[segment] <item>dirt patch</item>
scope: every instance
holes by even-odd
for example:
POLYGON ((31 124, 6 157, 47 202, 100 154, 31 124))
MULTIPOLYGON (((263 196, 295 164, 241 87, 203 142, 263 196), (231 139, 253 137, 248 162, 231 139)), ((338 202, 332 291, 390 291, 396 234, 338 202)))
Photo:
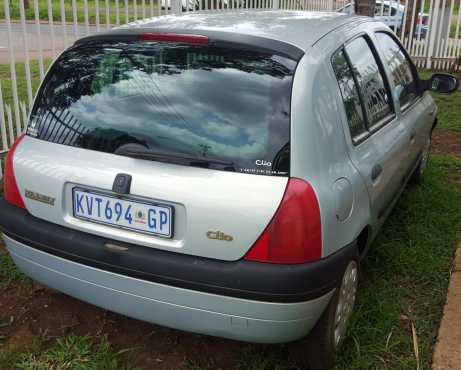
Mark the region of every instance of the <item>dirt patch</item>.
POLYGON ((6 319, 13 317, 13 322, 9 327, 3 328, 1 334, 6 336, 5 345, 9 348, 21 346, 26 348, 36 337, 46 342, 71 333, 90 336, 97 340, 105 335, 115 348, 124 349, 128 348, 132 349, 135 365, 143 369, 188 369, 193 365, 200 368, 231 369, 238 367, 239 353, 246 349, 264 350, 267 346, 254 345, 178 331, 136 320, 101 309, 37 284, 29 294, 19 295, 14 288, 3 291, 0 307, 0 318, 6 319))
POLYGON ((448 130, 436 129, 433 134, 432 139, 432 149, 433 153, 438 154, 451 154, 457 156, 461 158, 461 133, 454 131, 448 130))
POLYGON ((9 349, 13 349, 17 348, 22 350, 26 350, 32 347, 35 339, 36 338, 32 332, 28 328, 24 327, 20 327, 20 328, 12 333, 8 341, 8 345, 9 349))

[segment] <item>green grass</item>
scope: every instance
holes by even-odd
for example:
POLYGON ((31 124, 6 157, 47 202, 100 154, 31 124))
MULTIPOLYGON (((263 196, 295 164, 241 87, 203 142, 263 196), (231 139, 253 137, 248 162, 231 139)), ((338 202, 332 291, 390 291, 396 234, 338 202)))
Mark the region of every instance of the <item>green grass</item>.
POLYGON ((128 362, 124 354, 130 350, 115 351, 105 337, 97 343, 88 337, 71 335, 56 340, 51 347, 46 348, 46 344, 37 340, 29 351, 29 353, 23 353, 17 348, 0 352, 0 369, 6 369, 48 370, 50 369, 61 370, 134 370, 135 368, 127 364, 128 362))
MULTIPOLYGON (((61 22, 61 13, 60 0, 52 0, 52 13, 54 22, 61 22)), ((20 19, 19 0, 10 0, 10 15, 11 19, 20 19)), ((47 0, 39 0, 39 14, 42 21, 48 21, 48 13, 47 0)), ((72 2, 69 0, 64 0, 65 18, 67 22, 73 22, 72 2)), ((96 24, 95 0, 88 0, 89 20, 91 24, 96 24)), ((85 21, 84 8, 84 0, 77 0, 77 20, 82 23, 85 21)), ((100 24, 106 24, 105 0, 99 0, 99 20, 100 24)), ((109 0, 109 4, 110 14, 109 19, 111 24, 116 24, 115 4, 115 0, 109 0)), ((29 9, 25 9, 25 17, 29 20, 35 20, 34 15, 33 0, 29 0, 31 5, 29 9)), ((120 20, 121 23, 126 23, 124 0, 119 0, 120 20)), ((128 11, 129 21, 135 20, 134 0, 129 0, 128 11)), ((137 19, 142 19, 142 7, 141 9, 142 0, 137 0, 137 19)), ((4 0, 0 0, 0 19, 5 19, 4 8, 4 0)), ((145 0, 146 6, 146 16, 150 17, 151 13, 150 0, 145 0)), ((155 16, 157 13, 157 7, 158 1, 155 0, 153 6, 155 16)))
MULTIPOLYGON (((3 349, 5 348, 0 347, 0 369, 8 370, 19 369, 15 366, 20 363, 25 356, 24 349, 17 347, 13 348, 9 348, 3 349)), ((41 346, 41 342, 38 338, 32 342, 28 347, 29 354, 34 353, 39 353, 41 346)), ((28 370, 30 369, 24 368, 24 370, 28 370)))
POLYGON ((32 281, 18 270, 9 256, 5 251, 0 250, 0 295, 2 290, 10 287, 14 284, 16 286, 26 287, 28 288, 32 285, 32 281))
POLYGON ((364 272, 359 300, 349 337, 339 363, 338 369, 364 369, 377 368, 400 369, 416 369, 416 363, 413 348, 411 325, 415 327, 417 333, 422 369, 429 369, 433 344, 442 312, 455 249, 461 232, 461 189, 448 180, 449 175, 461 172, 461 159, 450 156, 435 156, 422 185, 404 193, 397 207, 380 234, 364 264, 364 272))
MULTIPOLYGON (((4 103, 10 105, 13 109, 13 95, 10 68, 10 64, 0 64, 0 79, 2 88, 4 103)), ((19 99, 27 104, 27 85, 25 75, 25 63, 17 63, 15 64, 17 79, 17 86, 19 99)), ((31 61, 30 66, 32 85, 32 90, 34 94, 40 84, 39 61, 31 61)), ((51 60, 44 60, 45 73, 48 66, 51 62, 51 60)))

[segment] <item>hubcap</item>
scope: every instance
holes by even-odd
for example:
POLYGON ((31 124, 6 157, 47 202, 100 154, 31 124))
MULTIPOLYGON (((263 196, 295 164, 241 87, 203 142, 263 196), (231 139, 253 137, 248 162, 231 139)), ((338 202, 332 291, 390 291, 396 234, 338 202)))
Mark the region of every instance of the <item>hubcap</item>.
POLYGON ((430 152, 431 143, 431 139, 429 138, 428 138, 425 145, 422 155, 422 157, 419 169, 420 170, 420 174, 423 174, 427 166, 429 158, 430 152))
POLYGON ((338 302, 335 315, 335 325, 334 336, 335 346, 338 347, 345 336, 347 325, 351 317, 356 298, 358 282, 358 266, 356 261, 351 261, 345 271, 340 288, 338 302))

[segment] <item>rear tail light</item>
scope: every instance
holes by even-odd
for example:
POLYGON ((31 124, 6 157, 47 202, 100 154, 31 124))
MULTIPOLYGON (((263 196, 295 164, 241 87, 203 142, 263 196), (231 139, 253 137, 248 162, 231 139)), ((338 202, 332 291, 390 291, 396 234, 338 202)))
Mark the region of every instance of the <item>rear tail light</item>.
POLYGON ((245 260, 269 263, 290 264, 297 264, 315 261, 320 259, 322 246, 321 237, 321 225, 319 205, 314 191, 309 183, 300 179, 295 178, 291 178, 288 183, 285 193, 280 205, 273 218, 262 234, 246 255, 245 260))
POLYGON ((3 190, 4 192, 4 197, 7 202, 15 206, 26 209, 18 187, 16 181, 13 165, 13 160, 15 151, 18 145, 22 140, 24 138, 24 134, 17 138, 11 147, 7 155, 5 163, 3 190))
POLYGON ((205 45, 209 43, 209 38, 205 36, 201 35, 176 34, 173 33, 143 33, 139 35, 139 41, 148 41, 167 42, 171 42, 192 44, 196 44, 205 45))

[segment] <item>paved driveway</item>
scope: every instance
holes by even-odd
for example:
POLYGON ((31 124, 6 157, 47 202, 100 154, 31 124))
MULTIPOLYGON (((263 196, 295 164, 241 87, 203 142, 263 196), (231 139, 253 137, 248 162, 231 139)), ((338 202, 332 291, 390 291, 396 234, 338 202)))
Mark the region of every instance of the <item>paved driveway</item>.
MULTIPOLYGON (((54 40, 55 49, 57 52, 65 48, 64 27, 60 24, 56 24, 52 27, 48 24, 40 24, 40 30, 41 36, 39 40, 35 23, 26 23, 26 32, 30 56, 31 59, 38 59, 39 55, 40 40, 44 56, 47 58, 53 58, 53 38, 54 40)), ((21 23, 12 22, 12 43, 16 61, 22 61, 25 59, 24 50, 24 41, 21 23)), ((9 63, 8 38, 8 34, 6 22, 2 21, 0 24, 0 64, 9 63)), ((67 42, 68 46, 75 40, 73 24, 66 24, 67 42)), ((79 25, 77 28, 78 38, 87 34, 87 30, 85 26, 79 25)), ((89 26, 88 33, 96 33, 96 27, 94 26, 89 26)), ((102 31, 105 26, 101 26, 102 31)))

